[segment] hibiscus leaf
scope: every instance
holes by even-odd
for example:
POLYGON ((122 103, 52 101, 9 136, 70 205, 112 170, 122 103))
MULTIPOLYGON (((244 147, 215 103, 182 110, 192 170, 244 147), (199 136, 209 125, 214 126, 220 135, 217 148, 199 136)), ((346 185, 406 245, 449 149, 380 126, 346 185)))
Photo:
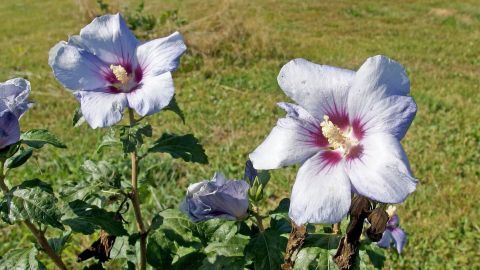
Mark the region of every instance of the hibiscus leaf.
POLYGON ((30 248, 16 249, 11 249, 0 258, 0 269, 21 269, 38 270, 42 270, 46 269, 44 265, 36 258, 38 251, 35 247, 30 248))
POLYGON ((62 235, 58 237, 53 238, 49 238, 48 241, 49 244, 58 255, 60 255, 64 248, 65 248, 66 244, 70 239, 71 233, 71 231, 67 231, 67 232, 62 233, 62 235))
POLYGON ((42 148, 45 144, 49 144, 55 147, 60 148, 66 148, 66 145, 61 142, 55 135, 51 134, 48 130, 42 129, 32 129, 22 134, 20 139, 23 143, 28 145, 29 146, 38 149, 42 148))
POLYGON ((138 124, 134 126, 123 126, 119 127, 120 129, 120 140, 123 146, 124 153, 130 153, 135 151, 144 143, 143 137, 152 137, 152 129, 151 125, 147 124, 138 124))
POLYGON ((112 128, 102 137, 102 140, 100 144, 97 148, 96 152, 98 153, 105 147, 109 147, 113 146, 122 145, 122 142, 120 141, 116 138, 115 130, 116 129, 112 128))
POLYGON ((173 112, 179 116, 184 124, 185 124, 185 117, 183 112, 178 105, 177 101, 176 100, 175 96, 174 96, 167 107, 164 108, 164 110, 168 110, 173 112))
POLYGON ((22 165, 32 156, 33 152, 33 148, 28 147, 26 149, 22 147, 11 157, 9 158, 5 161, 5 167, 10 169, 18 167, 22 165))
POLYGON ((169 153, 173 158, 181 158, 185 161, 190 162, 194 162, 204 164, 208 164, 208 159, 202 146, 197 139, 191 134, 184 135, 180 135, 164 133, 161 138, 154 142, 154 144, 149 148, 149 152, 169 153))
POLYGON ((254 268, 258 270, 276 270, 281 269, 281 265, 283 262, 283 258, 287 243, 287 238, 283 237, 281 232, 273 229, 268 229, 265 231, 259 233, 251 239, 246 248, 246 255, 248 259, 252 259, 254 264, 254 268))
POLYGON ((333 260, 333 256, 336 252, 341 236, 332 234, 309 234, 306 239, 302 249, 299 252, 297 256, 295 261, 295 265, 294 269, 326 269, 337 269, 337 268, 333 260))
POLYGON ((20 185, 13 187, 4 197, 1 203, 1 206, 3 219, 10 223, 14 222, 27 220, 33 222, 38 222, 44 224, 50 225, 57 228, 63 229, 63 225, 59 221, 62 215, 56 204, 57 200, 54 195, 51 186, 37 179, 26 181, 20 185))
POLYGON ((170 269, 172 261, 176 251, 176 248, 173 242, 169 240, 163 231, 159 230, 150 235, 148 240, 147 249, 147 261, 150 265, 156 269, 170 269))
POLYGON ((79 232, 88 235, 94 233, 94 230, 101 229, 107 232, 108 234, 118 236, 127 235, 127 232, 123 226, 121 219, 113 212, 109 212, 94 205, 92 205, 80 200, 76 200, 69 203, 69 207, 71 211, 67 217, 62 220, 63 224, 70 226, 73 231, 79 232))

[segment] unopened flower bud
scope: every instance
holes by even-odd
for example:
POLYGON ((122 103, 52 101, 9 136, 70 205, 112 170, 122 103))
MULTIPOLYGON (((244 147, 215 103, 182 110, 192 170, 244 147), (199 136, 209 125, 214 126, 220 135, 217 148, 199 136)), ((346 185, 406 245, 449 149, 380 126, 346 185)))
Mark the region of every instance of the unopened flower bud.
POLYGON ((384 209, 380 208, 377 208, 372 211, 368 217, 368 220, 371 225, 367 230, 367 234, 368 238, 374 242, 375 242, 379 241, 382 237, 384 231, 385 231, 389 217, 387 213, 384 209))

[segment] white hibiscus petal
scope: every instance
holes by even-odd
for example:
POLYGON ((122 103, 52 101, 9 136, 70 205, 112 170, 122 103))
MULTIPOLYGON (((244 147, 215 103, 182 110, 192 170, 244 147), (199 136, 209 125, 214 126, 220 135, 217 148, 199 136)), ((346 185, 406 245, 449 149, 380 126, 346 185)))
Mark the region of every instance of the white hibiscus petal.
POLYGON ((26 111, 30 108, 32 104, 28 101, 28 97, 31 91, 31 87, 29 81, 22 78, 15 78, 0 84, 0 111, 8 110, 14 113, 17 118, 20 118, 23 114, 26 111))
POLYGON ((81 111, 87 123, 93 128, 111 126, 121 120, 123 111, 127 104, 126 93, 112 93, 97 91, 78 91, 74 93, 81 104, 81 111))
POLYGON ((134 109, 139 115, 143 116, 152 114, 158 112, 169 104, 174 94, 174 86, 172 77, 170 71, 157 76, 150 76, 143 79, 139 88, 127 94, 129 107, 134 109))
POLYGON ((404 137, 416 114, 417 110, 416 104, 413 98, 408 96, 391 96, 379 100, 373 99, 363 100, 367 104, 358 105, 361 109, 354 114, 350 115, 350 123, 356 123, 357 133, 363 134, 360 136, 368 136, 373 133, 388 133, 400 140, 404 137))
POLYGON ((408 161, 405 153, 399 141, 394 136, 384 133, 376 133, 366 137, 360 142, 362 149, 358 157, 348 160, 346 164, 348 175, 355 189, 359 194, 379 202, 388 203, 400 203, 404 201, 408 195, 414 191, 416 187, 417 181, 411 174, 408 161))
POLYGON ((105 87, 109 84, 102 74, 104 74, 108 67, 94 55, 82 49, 75 46, 71 46, 64 41, 60 42, 51 49, 49 53, 49 63, 57 79, 63 85, 67 88, 75 91, 82 90, 92 90, 105 87))
POLYGON ((344 164, 340 153, 330 151, 326 152, 322 151, 306 161, 299 170, 292 190, 289 214, 290 217, 297 225, 309 223, 335 223, 340 221, 348 212, 351 202, 351 185, 345 170, 344 164))
POLYGON ((106 15, 95 18, 92 22, 83 28, 80 32, 80 40, 76 40, 80 43, 92 53, 103 61, 109 64, 123 64, 128 63, 133 65, 136 61, 135 51, 139 43, 132 32, 129 29, 124 20, 118 13, 114 15, 106 15))
POLYGON ((329 115, 336 114, 346 114, 347 94, 350 86, 355 75, 354 71, 323 65, 319 65, 308 61, 304 59, 295 59, 283 66, 279 74, 277 79, 280 86, 287 95, 308 111, 314 116, 321 119, 325 114, 329 115))
POLYGON ((349 94, 354 98, 358 96, 367 95, 374 95, 380 98, 395 95, 408 95, 410 90, 410 81, 403 66, 397 62, 383 55, 378 55, 373 57, 368 58, 355 74, 355 77, 352 83, 352 87, 349 94))
POLYGON ((295 104, 281 103, 278 105, 287 111, 287 117, 279 119, 276 125, 263 143, 256 148, 249 156, 255 169, 274 169, 297 163, 302 163, 307 159, 319 151, 320 147, 325 145, 325 138, 321 134, 320 123, 305 110, 295 104))
POLYGON ((155 76, 166 72, 173 71, 178 67, 180 56, 186 51, 186 46, 180 33, 176 32, 167 37, 154 40, 145 43, 139 46, 137 50, 137 54, 138 62, 143 71, 144 76, 155 76))

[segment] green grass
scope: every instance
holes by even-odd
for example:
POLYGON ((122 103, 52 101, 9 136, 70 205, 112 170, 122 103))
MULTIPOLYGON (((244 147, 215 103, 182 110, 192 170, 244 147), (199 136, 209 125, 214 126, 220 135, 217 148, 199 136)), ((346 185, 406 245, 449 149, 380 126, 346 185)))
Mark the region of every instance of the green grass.
MULTIPOLYGON (((282 65, 292 58, 302 57, 318 63, 357 69, 368 56, 384 54, 402 63, 407 69, 412 83, 411 92, 418 104, 418 114, 403 142, 415 175, 421 180, 417 190, 399 210, 402 227, 409 233, 409 241, 402 256, 390 255, 388 267, 412 269, 480 269, 478 250, 480 243, 480 210, 478 206, 480 145, 480 94, 480 7, 476 1, 318 1, 225 1, 221 3, 188 0, 180 1, 146 1, 146 9, 149 14, 160 14, 167 9, 178 9, 179 16, 187 22, 178 28, 184 35, 190 49, 175 77, 177 98, 187 117, 185 126, 171 113, 156 114, 149 121, 155 125, 155 134, 160 135, 162 131, 191 132, 200 138, 210 158, 210 166, 190 165, 161 156, 157 162, 163 167, 173 166, 173 170, 159 171, 158 177, 164 176, 168 179, 159 184, 157 197, 163 206, 175 206, 188 183, 211 177, 215 170, 221 170, 231 177, 240 177, 248 154, 263 140, 282 112, 275 107, 275 102, 288 100, 276 84, 276 76, 282 65)), ((9 183, 17 183, 25 178, 39 177, 58 186, 75 178, 75 174, 85 159, 101 159, 113 154, 116 160, 124 157, 118 153, 95 154, 95 148, 105 130, 92 130, 85 126, 75 129, 71 127, 71 116, 77 105, 73 97, 56 82, 47 63, 49 49, 57 42, 77 33, 87 22, 74 1, 5 0, 0 2, 0 82, 16 76, 28 78, 32 84, 35 107, 22 118, 22 129, 47 128, 67 142, 68 150, 48 150, 41 153, 24 168, 11 175, 9 183)), ((269 189, 272 201, 287 196, 297 168, 275 170, 269 189)), ((0 252, 17 245, 25 245, 30 236, 23 229, 0 228, 0 252)), ((86 236, 67 248, 70 264, 74 266, 74 253, 91 241, 86 236)), ((170 24, 156 29, 152 37, 164 35, 176 28, 170 24)))

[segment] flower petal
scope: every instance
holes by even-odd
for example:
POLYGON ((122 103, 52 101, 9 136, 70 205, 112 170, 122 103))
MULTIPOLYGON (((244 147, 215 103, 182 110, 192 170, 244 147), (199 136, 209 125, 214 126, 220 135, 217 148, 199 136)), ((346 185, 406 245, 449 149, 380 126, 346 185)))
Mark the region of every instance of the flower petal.
POLYGON ((137 54, 138 62, 143 71, 143 76, 155 76, 166 72, 173 71, 177 68, 180 60, 180 56, 185 52, 186 48, 182 35, 178 32, 176 32, 167 37, 154 40, 145 43, 139 46, 137 50, 137 54))
POLYGON ((388 203, 399 203, 404 201, 408 195, 415 190, 417 181, 411 174, 408 161, 405 153, 399 141, 392 135, 381 133, 377 133, 369 136, 361 141, 362 151, 358 156, 347 161, 346 166, 348 175, 355 189, 359 194, 379 202, 388 203))
POLYGON ((391 243, 392 239, 392 236, 390 230, 386 229, 388 230, 385 230, 382 236, 382 237, 377 243, 378 246, 384 248, 390 248, 391 243))
POLYGON ((8 110, 12 112, 19 119, 33 104, 27 100, 31 90, 30 82, 22 78, 15 78, 0 84, 0 111, 8 110))
POLYGON ((75 94, 76 98, 80 101, 82 114, 89 125, 93 128, 110 126, 120 121, 122 117, 123 110, 127 104, 127 99, 125 93, 111 93, 99 91, 77 91, 75 94))
POLYGON ((299 170, 292 191, 289 215, 294 222, 299 225, 307 223, 335 223, 340 221, 348 212, 351 201, 351 186, 347 175, 344 170, 344 165, 341 154, 333 151, 322 151, 306 161, 299 170))
POLYGON ((357 126, 356 134, 360 134, 359 137, 368 136, 367 134, 383 132, 391 134, 400 140, 404 137, 416 114, 417 110, 416 104, 412 97, 396 95, 398 96, 390 96, 379 100, 373 96, 369 99, 366 98, 362 100, 352 100, 350 101, 356 104, 350 104, 352 109, 349 115, 351 123, 354 123, 354 130, 357 126), (363 104, 359 104, 359 102, 364 102, 363 104))
POLYGON ((20 140, 20 128, 18 119, 13 112, 6 110, 0 113, 0 149, 1 149, 11 144, 13 144, 20 140))
POLYGON ((401 229, 400 228, 396 228, 391 230, 392 237, 394 241, 396 249, 399 254, 402 252, 403 248, 407 241, 407 237, 405 232, 401 229))
POLYGON ((83 28, 80 32, 81 43, 93 54, 106 63, 111 64, 121 64, 123 65, 136 63, 135 51, 139 43, 132 32, 129 29, 121 15, 117 13, 114 15, 106 15, 95 18, 92 22, 83 28))
POLYGON ((279 74, 277 79, 280 86, 286 94, 318 119, 322 119, 324 115, 329 115, 331 119, 333 114, 343 115, 346 116, 346 109, 348 90, 355 75, 354 71, 323 65, 319 65, 308 61, 304 59, 295 59, 283 66, 279 74))
POLYGON ((379 98, 387 97, 393 95, 408 95, 410 90, 410 81, 403 66, 397 62, 388 58, 387 56, 380 55, 368 58, 356 73, 349 94, 349 99, 353 99, 367 95, 373 95, 379 98))
POLYGON ((103 74, 109 70, 108 66, 97 58, 96 56, 85 50, 62 41, 60 42, 51 49, 49 53, 49 63, 58 81, 67 88, 75 91, 80 90, 92 90, 106 87, 108 85, 108 81, 104 79, 103 74))
POLYGON ((169 104, 174 94, 174 88, 173 81, 170 71, 156 76, 150 76, 143 79, 139 88, 131 92, 127 93, 129 107, 134 109, 139 115, 143 116, 152 114, 158 112, 169 104))
POLYGON ((287 117, 278 120, 276 125, 263 143, 256 148, 249 156, 253 164, 255 169, 265 170, 266 169, 274 169, 293 164, 301 163, 318 152, 320 148, 326 146, 327 142, 321 132, 320 123, 305 110, 296 105, 287 103, 279 103, 278 105, 287 111, 287 117))

